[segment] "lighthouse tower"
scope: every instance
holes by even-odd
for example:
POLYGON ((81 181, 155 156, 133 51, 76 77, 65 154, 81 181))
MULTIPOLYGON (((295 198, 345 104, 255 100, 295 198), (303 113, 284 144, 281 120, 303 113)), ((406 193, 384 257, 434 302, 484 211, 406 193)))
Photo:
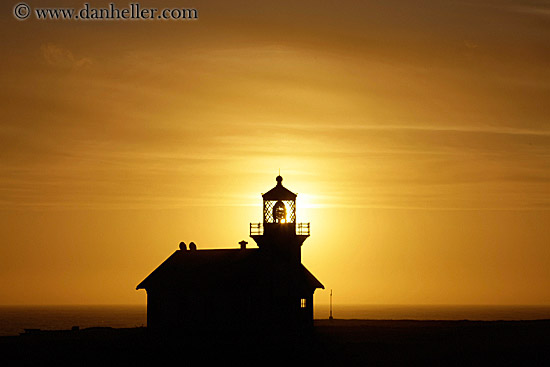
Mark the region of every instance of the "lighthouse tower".
POLYGON ((304 242, 310 235, 310 223, 296 223, 296 199, 297 195, 286 188, 282 184, 283 178, 277 175, 276 182, 276 186, 263 195, 263 223, 250 223, 250 235, 257 244, 260 249, 271 256, 274 261, 287 262, 297 264, 301 264, 301 247, 304 242))

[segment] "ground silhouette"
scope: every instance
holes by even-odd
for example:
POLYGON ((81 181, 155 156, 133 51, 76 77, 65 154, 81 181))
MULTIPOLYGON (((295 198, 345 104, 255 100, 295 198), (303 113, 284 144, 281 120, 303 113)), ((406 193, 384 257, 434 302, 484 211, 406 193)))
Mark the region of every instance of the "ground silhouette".
POLYGON ((550 365, 550 320, 528 321, 452 321, 316 320, 313 333, 288 335, 266 333, 261 335, 216 335, 200 334, 193 337, 152 338, 148 336, 146 328, 120 329, 105 328, 29 333, 21 336, 0 338, 0 351, 3 361, 21 365, 82 363, 111 365, 120 363, 137 365, 181 362, 224 363, 244 365, 263 363, 294 363, 349 365, 438 365, 447 366, 480 365, 501 366, 550 365))

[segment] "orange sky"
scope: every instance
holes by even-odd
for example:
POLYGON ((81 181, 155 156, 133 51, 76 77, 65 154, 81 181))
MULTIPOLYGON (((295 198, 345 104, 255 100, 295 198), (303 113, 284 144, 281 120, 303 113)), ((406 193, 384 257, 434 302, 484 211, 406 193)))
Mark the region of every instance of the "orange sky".
MULTIPOLYGON (((550 304, 550 1, 391 1, 279 1, 270 5, 257 1, 210 1, 188 2, 161 0, 140 5, 196 7, 199 11, 198 21, 17 21, 12 15, 13 1, 0 5, 1 68, 0 191, 0 304, 145 304, 145 291, 135 292, 135 286, 177 248, 179 241, 195 241, 199 248, 237 248, 240 240, 248 238, 248 223, 261 220, 261 194, 274 186, 279 167, 286 187, 298 193, 298 221, 311 221, 312 235, 303 246, 303 262, 334 295, 337 303, 452 304, 550 304)), ((28 1, 28 5, 80 7, 85 1, 28 1)), ((316 302, 328 303, 328 291, 317 291, 316 302)))

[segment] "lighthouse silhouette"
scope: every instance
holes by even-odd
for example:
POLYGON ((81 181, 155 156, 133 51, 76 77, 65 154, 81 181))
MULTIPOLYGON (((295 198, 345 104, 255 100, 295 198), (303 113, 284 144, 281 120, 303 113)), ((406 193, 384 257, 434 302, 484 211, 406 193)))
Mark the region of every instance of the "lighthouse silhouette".
POLYGON ((200 332, 239 331, 266 331, 273 332, 306 331, 313 327, 313 296, 316 289, 325 287, 301 264, 301 247, 310 234, 310 223, 296 223, 296 195, 282 185, 283 178, 279 175, 276 179, 276 186, 263 195, 263 222, 250 224, 250 237, 257 243, 257 248, 247 248, 248 242, 241 241, 238 248, 222 249, 198 249, 196 244, 190 242, 189 250, 183 241, 177 250, 138 285, 137 289, 145 289, 147 293, 147 330, 154 334, 188 335, 200 332))

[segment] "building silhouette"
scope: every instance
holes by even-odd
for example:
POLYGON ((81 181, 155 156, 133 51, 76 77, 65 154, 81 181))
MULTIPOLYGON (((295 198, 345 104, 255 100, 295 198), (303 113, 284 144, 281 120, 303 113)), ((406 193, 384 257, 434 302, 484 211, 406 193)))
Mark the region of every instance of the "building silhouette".
POLYGON ((180 249, 176 251, 138 285, 137 289, 145 289, 147 293, 147 329, 153 333, 249 329, 268 329, 272 331, 297 331, 310 329, 313 325, 313 296, 316 289, 325 287, 301 264, 301 246, 310 234, 310 223, 296 223, 296 195, 282 185, 282 177, 278 175, 276 186, 263 195, 263 223, 250 223, 250 235, 257 244, 257 248, 247 248, 247 241, 240 241, 239 248, 231 249, 201 250, 191 241, 188 248, 184 242, 180 243, 180 249))

